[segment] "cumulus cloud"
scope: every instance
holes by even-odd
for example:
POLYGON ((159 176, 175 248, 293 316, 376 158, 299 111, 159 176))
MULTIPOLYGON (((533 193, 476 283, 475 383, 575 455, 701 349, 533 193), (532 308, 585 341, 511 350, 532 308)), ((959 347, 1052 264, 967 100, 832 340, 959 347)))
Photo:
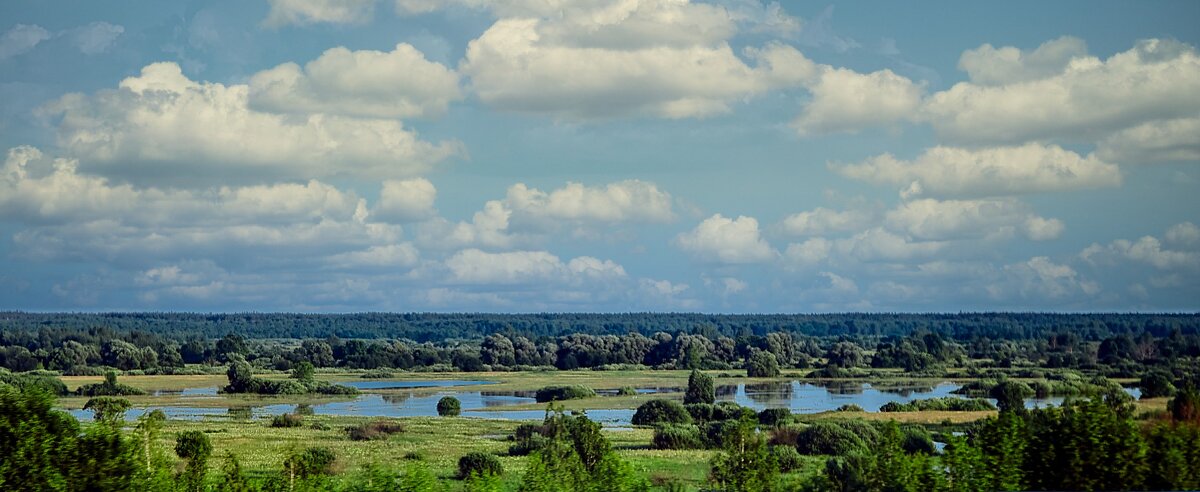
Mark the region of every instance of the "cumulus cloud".
POLYGON ((729 219, 718 213, 701 222, 692 230, 678 235, 675 240, 677 245, 700 260, 728 264, 740 264, 764 262, 774 259, 778 254, 760 234, 758 222, 754 217, 740 216, 735 219, 729 219))
POLYGON ((921 85, 887 70, 864 74, 843 68, 825 67, 816 83, 811 86, 812 100, 793 123, 801 135, 811 135, 841 132, 855 132, 866 127, 888 124, 909 119, 914 116, 921 101, 923 90, 921 85))
POLYGON ((589 278, 620 277, 627 276, 623 268, 609 260, 603 261, 589 257, 579 257, 564 263, 556 256, 545 251, 517 251, 490 253, 475 249, 468 249, 459 252, 446 259, 445 264, 451 274, 451 281, 474 284, 513 284, 543 281, 569 281, 578 276, 589 278))
POLYGON ((1200 227, 1191 222, 1184 222, 1175 225, 1168 229, 1165 235, 1167 242, 1174 245, 1187 246, 1200 246, 1200 227))
POLYGON ((431 182, 423 178, 416 178, 408 180, 388 180, 383 182, 380 194, 380 199, 372 210, 372 219, 396 223, 412 222, 433 217, 436 213, 434 206, 437 190, 431 182))
POLYGON ((991 65, 999 58, 1012 57, 985 49, 968 52, 966 66, 973 77, 982 77, 988 83, 964 82, 931 96, 923 107, 923 116, 943 138, 953 141, 983 144, 1002 144, 1059 138, 1072 139, 1101 137, 1105 134, 1151 121, 1195 116, 1200 110, 1200 98, 1189 96, 1200 92, 1200 58, 1192 46, 1169 40, 1152 39, 1138 42, 1132 49, 1114 55, 1105 60, 1075 54, 1079 47, 1070 40, 1053 42, 1033 61, 1034 54, 1019 56, 1010 64, 991 65), (1059 73, 1043 77, 1065 58, 1069 59, 1059 73), (983 70, 989 65, 994 71, 983 70))
POLYGON ((886 213, 885 224, 892 231, 903 233, 920 240, 943 240, 982 239, 992 237, 1007 237, 1019 231, 1032 240, 1045 240, 1057 238, 1064 228, 1062 222, 1056 219, 1047 219, 1034 214, 1026 205, 1013 199, 973 200, 947 200, 922 199, 902 203, 896 208, 886 213))
POLYGON ((1105 138, 1098 143, 1097 155, 1107 160, 1131 164, 1179 161, 1200 161, 1200 117, 1147 122, 1115 133, 1105 138))
POLYGON ((565 5, 544 14, 501 18, 469 46, 459 71, 470 76, 473 90, 484 103, 505 110, 547 114, 571 120, 633 116, 668 118, 693 118, 728 112, 731 103, 780 85, 797 85, 796 77, 811 77, 812 63, 791 47, 775 44, 745 52, 759 64, 752 68, 736 55, 727 41, 736 30, 736 24, 726 9, 711 5, 676 1, 656 0, 607 4, 602 7, 589 3, 565 5), (785 60, 792 62, 786 67, 771 62, 785 60))
MULTIPOLYGON (((1195 249, 1195 242, 1180 244, 1189 249, 1170 249, 1164 246, 1161 240, 1156 237, 1147 235, 1136 240, 1118 239, 1106 245, 1094 244, 1084 249, 1080 254, 1081 258, 1091 264, 1110 265, 1123 261, 1130 261, 1149 265, 1164 271, 1172 271, 1180 269, 1195 269, 1200 267, 1200 250, 1195 249)), ((1186 225, 1180 224, 1171 229, 1174 242, 1179 243, 1180 235, 1187 235, 1191 232, 1186 225)))
POLYGON ((608 184, 602 187, 591 187, 572 182, 561 188, 546 192, 518 183, 509 188, 504 204, 513 211, 516 219, 528 221, 589 221, 609 223, 626 222, 661 223, 672 221, 676 217, 672 209, 672 199, 670 194, 659 190, 655 184, 636 180, 628 180, 608 184))
POLYGON ((1060 299, 1074 297, 1094 295, 1100 291, 1100 286, 1096 282, 1084 279, 1076 270, 1067 265, 1056 263, 1043 255, 1024 262, 1006 265, 1000 273, 999 280, 986 288, 992 297, 1001 300, 1015 298, 1026 300, 1060 299))
POLYGON ((779 224, 779 228, 783 233, 794 236, 816 236, 834 233, 862 230, 870 224, 874 217, 870 212, 862 210, 850 210, 838 211, 822 207, 818 207, 812 210, 797 213, 788 216, 779 224))
POLYGON ((35 25, 17 24, 0 36, 0 60, 2 60, 28 52, 42 42, 52 38, 51 33, 41 26, 35 25))
POLYGON ((319 23, 346 24, 355 24, 367 22, 373 17, 376 0, 268 0, 270 10, 263 24, 269 27, 280 27, 286 25, 307 25, 319 23))
POLYGON ((1085 157, 1057 146, 1031 143, 1020 146, 971 149, 939 146, 928 149, 912 161, 899 160, 890 154, 883 154, 857 164, 833 166, 836 171, 849 178, 880 184, 898 185, 906 187, 905 196, 974 197, 1022 194, 1117 186, 1123 181, 1117 166, 1106 162, 1091 154, 1085 157))
POLYGON ((136 181, 168 180, 210 182, 214 179, 305 179, 337 176, 398 177, 418 173, 459 152, 460 145, 451 141, 435 144, 423 141, 395 120, 360 119, 320 114, 292 117, 254 111, 248 107, 248 86, 193 81, 184 76, 177 64, 165 62, 144 66, 140 75, 124 79, 117 90, 103 90, 93 95, 69 94, 41 109, 46 116, 60 116, 57 131, 58 143, 90 169, 136 181))
POLYGON ((252 109, 283 113, 320 113, 383 118, 403 118, 441 115, 450 102, 462 99, 457 73, 440 64, 428 61, 419 50, 402 42, 389 52, 369 50, 353 51, 340 47, 330 49, 302 68, 295 63, 286 63, 254 75, 249 82, 249 102, 252 109))
POLYGON ((1033 51, 1026 51, 1010 46, 996 48, 989 44, 985 44, 975 49, 966 51, 961 55, 958 67, 967 73, 972 83, 986 86, 1011 84, 1047 78, 1061 73, 1074 58, 1087 56, 1087 47, 1083 40, 1069 36, 1064 36, 1057 39, 1045 42, 1033 51))

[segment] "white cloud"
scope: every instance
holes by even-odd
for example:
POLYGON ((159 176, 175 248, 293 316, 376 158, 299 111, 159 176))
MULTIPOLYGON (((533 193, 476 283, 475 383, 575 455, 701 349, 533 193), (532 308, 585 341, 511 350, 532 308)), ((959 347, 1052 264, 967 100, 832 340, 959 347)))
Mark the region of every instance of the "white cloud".
POLYGON ((655 184, 636 180, 628 180, 608 184, 602 187, 591 187, 572 182, 561 188, 546 192, 518 183, 508 189, 504 206, 514 211, 514 220, 543 221, 547 220, 590 221, 606 223, 629 222, 663 223, 674 219, 671 194, 659 190, 655 184))
POLYGON ((923 91, 922 86, 889 70, 883 70, 863 75, 850 69, 825 67, 816 83, 811 86, 812 100, 793 123, 801 135, 812 135, 841 132, 855 132, 866 127, 887 124, 913 118, 920 103, 923 91))
POLYGON ((270 10, 263 24, 269 27, 278 27, 286 25, 306 25, 318 23, 351 24, 357 24, 369 21, 373 16, 376 0, 267 0, 270 4, 270 10))
POLYGON ((209 182, 218 177, 224 180, 265 178, 304 179, 338 176, 395 177, 423 172, 435 163, 459 152, 459 145, 453 142, 436 144, 423 141, 395 120, 374 120, 322 115, 291 117, 253 111, 247 107, 248 86, 189 81, 175 63, 156 63, 145 67, 139 76, 123 79, 118 90, 104 90, 93 95, 69 94, 42 109, 46 115, 62 115, 58 127, 58 142, 91 169, 140 181, 164 180, 209 182))
POLYGON ((499 109, 546 114, 569 119, 588 119, 633 116, 668 118, 695 118, 727 112, 731 103, 782 84, 795 85, 797 74, 810 78, 812 63, 790 47, 775 44, 747 51, 747 56, 758 60, 759 68, 750 67, 737 56, 727 42, 737 27, 727 11, 717 6, 679 1, 656 0, 606 4, 602 9, 592 4, 566 6, 541 15, 502 18, 469 45, 459 71, 470 76, 473 90, 483 102, 499 109), (771 60, 790 60, 790 66, 772 65, 771 60))
POLYGON ((485 203, 484 208, 473 215, 471 222, 463 222, 453 223, 439 217, 419 224, 417 230, 417 241, 423 247, 442 249, 455 249, 472 246, 508 248, 520 239, 508 232, 512 212, 499 200, 492 200, 485 203))
POLYGON ((1182 118, 1178 119, 1153 121, 1119 131, 1105 138, 1098 143, 1097 155, 1107 160, 1133 164, 1152 162, 1191 161, 1200 161, 1200 118, 1182 118))
POLYGON ((1175 225, 1168 229, 1165 235, 1165 239, 1169 244, 1181 246, 1200 246, 1200 227, 1191 222, 1184 222, 1175 225))
POLYGON ((87 25, 73 30, 72 34, 78 48, 82 53, 90 55, 100 54, 109 51, 116 41, 124 32, 124 27, 100 21, 91 23, 87 25))
POLYGON ((1116 260, 1127 260, 1151 265, 1161 270, 1174 270, 1182 268, 1194 269, 1200 266, 1200 251, 1192 250, 1179 250, 1165 249, 1162 243, 1158 238, 1151 236, 1144 236, 1135 241, 1119 239, 1106 246, 1094 244, 1085 249, 1080 255, 1082 259, 1092 264, 1111 263, 1116 260))
POLYGON ((834 246, 833 242, 824 238, 819 237, 809 239, 801 243, 790 243, 783 254, 783 260, 790 270, 805 270, 827 261, 834 246))
POLYGON ((863 262, 901 262, 931 258, 940 253, 948 246, 947 242, 941 241, 911 241, 907 238, 891 232, 881 227, 877 227, 858 233, 851 237, 837 240, 834 244, 834 251, 840 256, 863 262))
MULTIPOLYGON (((1116 54, 1106 60, 1090 57, 1073 57, 1060 73, 1047 77, 992 86, 963 82, 930 97, 923 108, 924 117, 942 138, 958 142, 983 143, 1012 143, 1060 138, 1071 139, 1095 137, 1150 121, 1195 116, 1200 110, 1200 99, 1190 95, 1200 93, 1200 58, 1193 47, 1174 41, 1153 39, 1139 42, 1130 50, 1116 54)), ((1010 68, 1000 68, 1001 79, 1014 77, 1010 68)), ((992 81, 999 76, 992 74, 984 77, 992 81)), ((1048 58, 1057 59, 1067 55, 1058 54, 1048 58)))
POLYGON ((1057 75, 1064 71, 1073 59, 1087 56, 1087 47, 1083 40, 1069 36, 1065 36, 1044 43, 1031 52, 1009 46, 996 48, 989 44, 985 44, 973 50, 965 51, 960 58, 958 67, 967 73, 973 83, 986 86, 1010 84, 1042 79, 1057 75))
POLYGON ((446 259, 445 264, 450 273, 450 280, 457 283, 480 284, 522 284, 542 281, 571 282, 576 276, 589 279, 599 279, 625 276, 625 271, 621 266, 609 261, 602 261, 589 257, 574 258, 565 264, 556 256, 545 251, 517 251, 490 253, 475 249, 468 249, 459 252, 446 259))
POLYGON ((902 203, 897 208, 886 213, 885 224, 892 231, 903 233, 920 240, 951 240, 997 238, 1007 237, 1018 231, 1035 240, 1045 240, 1057 238, 1064 226, 1058 219, 1047 219, 1036 215, 1025 204, 1013 199, 971 200, 948 200, 920 199, 902 203))
POLYGON ((729 264, 755 263, 769 261, 779 254, 761 237, 757 221, 754 217, 740 216, 735 219, 726 218, 718 213, 701 222, 694 230, 677 235, 676 240, 677 245, 700 260, 729 264))
POLYGON ((1015 297, 1034 300, 1057 299, 1094 295, 1100 291, 1100 287, 1097 283, 1085 279, 1075 270, 1067 265, 1055 263, 1045 256, 1039 256, 1022 263, 1006 265, 1000 273, 999 281, 987 287, 993 298, 1004 299, 1015 297))
POLYGON ((906 196, 950 196, 977 197, 1020 194, 1118 186, 1122 180, 1118 167, 1103 161, 1091 154, 1085 157, 1053 145, 1029 144, 1016 147, 999 147, 972 149, 939 146, 928 149, 913 161, 899 160, 889 154, 880 155, 858 164, 834 166, 835 171, 849 178, 875 183, 906 186, 906 196))
POLYGON ((407 242, 403 243, 372 246, 367 249, 336 254, 328 257, 327 262, 332 266, 339 269, 365 268, 370 269, 396 267, 407 269, 416 266, 420 258, 420 254, 412 244, 407 242))
POLYGON ((379 200, 371 213, 372 219, 398 223, 411 222, 432 217, 436 214, 434 207, 437 190, 431 182, 423 178, 416 178, 408 180, 388 180, 383 182, 379 200))
POLYGON ((51 38, 50 32, 40 26, 36 25, 17 24, 0 36, 0 60, 2 60, 28 52, 42 42, 51 38))
POLYGON ((837 211, 822 207, 818 207, 812 210, 796 213, 785 218, 779 225, 779 229, 786 234, 796 236, 816 236, 834 233, 856 231, 864 229, 872 222, 873 218, 871 213, 861 210, 851 210, 837 211))
POLYGON ((343 47, 329 49, 302 68, 295 63, 286 63, 254 75, 249 82, 249 102, 252 109, 283 113, 320 113, 385 118, 403 118, 440 115, 445 112, 449 103, 462 99, 457 73, 440 64, 428 61, 420 51, 410 45, 402 43, 389 52, 367 50, 351 51, 343 47))

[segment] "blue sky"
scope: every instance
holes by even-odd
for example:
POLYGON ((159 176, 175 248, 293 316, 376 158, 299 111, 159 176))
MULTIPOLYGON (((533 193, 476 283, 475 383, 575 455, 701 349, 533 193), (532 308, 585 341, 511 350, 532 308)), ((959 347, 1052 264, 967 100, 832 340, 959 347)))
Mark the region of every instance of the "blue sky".
POLYGON ((299 0, 60 2, 13 0, 0 5, 0 290, 0 309, 51 310, 340 311, 645 311, 762 312, 1020 310, 1088 311, 1196 311, 1200 292, 1200 2, 830 3, 654 0, 299 0))

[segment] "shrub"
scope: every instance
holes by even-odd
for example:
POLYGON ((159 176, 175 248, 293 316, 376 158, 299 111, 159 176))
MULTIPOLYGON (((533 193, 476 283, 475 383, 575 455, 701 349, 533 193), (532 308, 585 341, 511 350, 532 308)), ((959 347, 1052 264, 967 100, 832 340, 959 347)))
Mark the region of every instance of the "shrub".
POLYGON ((856 404, 846 404, 839 407, 834 410, 836 412, 864 412, 865 410, 860 406, 856 404))
POLYGON ((925 428, 917 426, 909 426, 902 429, 903 434, 901 446, 907 453, 919 453, 931 455, 936 454, 936 448, 933 443, 931 434, 925 428))
POLYGON ((715 402, 715 394, 713 378, 697 370, 693 370, 689 377, 688 387, 685 396, 684 402, 688 404, 703 403, 711 404, 715 402))
POLYGON ((790 409, 786 408, 769 408, 759 412, 757 417, 760 424, 764 426, 773 427, 781 425, 790 420, 791 414, 790 409))
POLYGON ((393 434, 404 432, 404 426, 395 422, 384 420, 378 420, 346 428, 350 439, 356 441, 381 440, 386 439, 393 434))
POLYGON ((321 422, 313 422, 309 427, 315 430, 329 430, 332 428, 328 424, 321 422))
POLYGON ((333 466, 336 460, 336 454, 331 450, 324 447, 311 447, 289 457, 284 461, 284 467, 286 471, 301 479, 323 475, 330 475, 334 473, 333 466))
POLYGON ((965 399, 950 397, 943 397, 912 401, 908 403, 889 402, 880 407, 879 412, 905 412, 928 411, 983 411, 996 410, 995 406, 985 399, 965 399))
POLYGON ((617 394, 619 396, 634 396, 638 394, 636 389, 630 386, 625 386, 618 389, 617 394))
POLYGON ((437 411, 439 416, 458 416, 461 410, 461 406, 460 402, 457 398, 450 396, 445 396, 438 401, 437 406, 437 411))
POLYGON ((1174 395, 1176 389, 1172 383, 1169 374, 1162 371, 1153 371, 1143 376, 1140 381, 1141 398, 1169 397, 1174 395))
POLYGON ((707 423, 704 427, 702 438, 706 447, 713 448, 722 448, 725 444, 725 438, 730 435, 738 428, 742 427, 746 421, 742 420, 721 420, 707 423))
POLYGON ((390 379, 395 377, 395 373, 391 371, 384 369, 375 369, 368 371, 361 375, 360 378, 365 379, 390 379))
POLYGON ((656 428, 652 442, 652 446, 656 449, 700 449, 704 447, 699 428, 694 425, 664 425, 656 428))
POLYGON ((69 393, 64 383, 57 377, 50 375, 31 373, 12 373, 5 371, 0 371, 0 383, 4 384, 8 384, 15 387, 21 391, 25 391, 30 388, 37 388, 56 396, 63 396, 69 393))
POLYGON ((459 478, 464 479, 474 476, 482 476, 486 475, 499 476, 503 474, 503 468, 498 458, 494 454, 479 452, 473 452, 461 457, 458 461, 458 473, 459 478))
POLYGON ((565 400, 586 398, 595 396, 595 392, 590 388, 578 385, 571 385, 567 386, 550 386, 537 390, 535 396, 535 400, 540 403, 565 400))
POLYGON ((683 405, 676 401, 659 399, 650 401, 640 405, 632 418, 632 425, 689 424, 692 420, 690 415, 683 405))
POLYGON ((996 405, 1002 412, 1009 411, 1024 411, 1024 399, 1034 394, 1034 391, 1025 383, 1017 381, 1003 381, 992 388, 989 392, 990 396, 998 401, 996 405))
POLYGON ((795 447, 800 435, 804 428, 800 426, 783 426, 774 428, 769 431, 769 443, 773 446, 786 446, 795 447))
POLYGON ((770 352, 760 350, 753 353, 748 359, 746 363, 746 368, 748 377, 762 377, 767 378, 776 377, 780 374, 780 370, 778 362, 774 354, 770 352))
POLYGON ((799 452, 792 446, 774 446, 770 448, 772 454, 779 466, 780 471, 785 473, 797 470, 803 466, 803 459, 799 452))
POLYGON ((866 451, 867 445, 858 435, 842 426, 827 422, 817 422, 802 430, 796 437, 796 448, 799 453, 809 455, 845 455, 856 452, 866 451))
POLYGON ((1193 388, 1188 387, 1183 390, 1178 392, 1168 405, 1174 420, 1180 422, 1190 422, 1200 424, 1200 393, 1193 388))
POLYGON ((276 428, 290 428, 301 427, 303 424, 303 418, 297 414, 284 413, 286 414, 277 415, 273 417, 270 426, 276 428))
POLYGON ((426 459, 426 455, 423 451, 419 450, 414 450, 406 453, 403 457, 404 460, 415 461, 423 461, 426 459))

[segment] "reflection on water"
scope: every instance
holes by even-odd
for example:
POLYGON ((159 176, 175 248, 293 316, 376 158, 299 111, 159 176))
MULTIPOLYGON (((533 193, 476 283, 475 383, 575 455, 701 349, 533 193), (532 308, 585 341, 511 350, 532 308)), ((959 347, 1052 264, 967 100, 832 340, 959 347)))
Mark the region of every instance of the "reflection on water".
MULTIPOLYGON (((479 381, 361 381, 350 385, 367 390, 386 390, 379 393, 365 393, 355 397, 322 403, 299 404, 273 404, 250 407, 214 408, 178 406, 135 408, 127 412, 126 419, 131 422, 153 408, 160 408, 170 419, 197 420, 203 418, 230 418, 235 419, 264 418, 283 413, 294 412, 306 415, 401 417, 436 416, 436 404, 444 395, 459 398, 464 416, 520 420, 542 420, 545 410, 522 410, 480 411, 499 406, 535 403, 533 391, 512 392, 472 390, 466 387, 487 383, 479 381)), ((772 382, 716 386, 715 391, 718 401, 730 401, 758 410, 769 408, 788 408, 795 413, 815 413, 833 410, 846 404, 855 404, 872 412, 888 402, 908 403, 915 400, 945 397, 965 398, 951 393, 961 385, 945 382, 934 385, 874 385, 867 383, 847 381, 778 381, 772 382)), ((598 409, 585 412, 589 417, 610 427, 628 427, 634 413, 634 409, 598 409)), ((1063 397, 1026 400, 1026 407, 1062 405, 1063 397)), ((181 392, 202 398, 216 394, 216 388, 198 388, 181 392)), ((645 388, 640 393, 679 392, 682 388, 645 388)), ((83 420, 91 420, 91 411, 71 410, 71 414, 83 420)), ((1126 389, 1137 398, 1138 389, 1126 389)))

